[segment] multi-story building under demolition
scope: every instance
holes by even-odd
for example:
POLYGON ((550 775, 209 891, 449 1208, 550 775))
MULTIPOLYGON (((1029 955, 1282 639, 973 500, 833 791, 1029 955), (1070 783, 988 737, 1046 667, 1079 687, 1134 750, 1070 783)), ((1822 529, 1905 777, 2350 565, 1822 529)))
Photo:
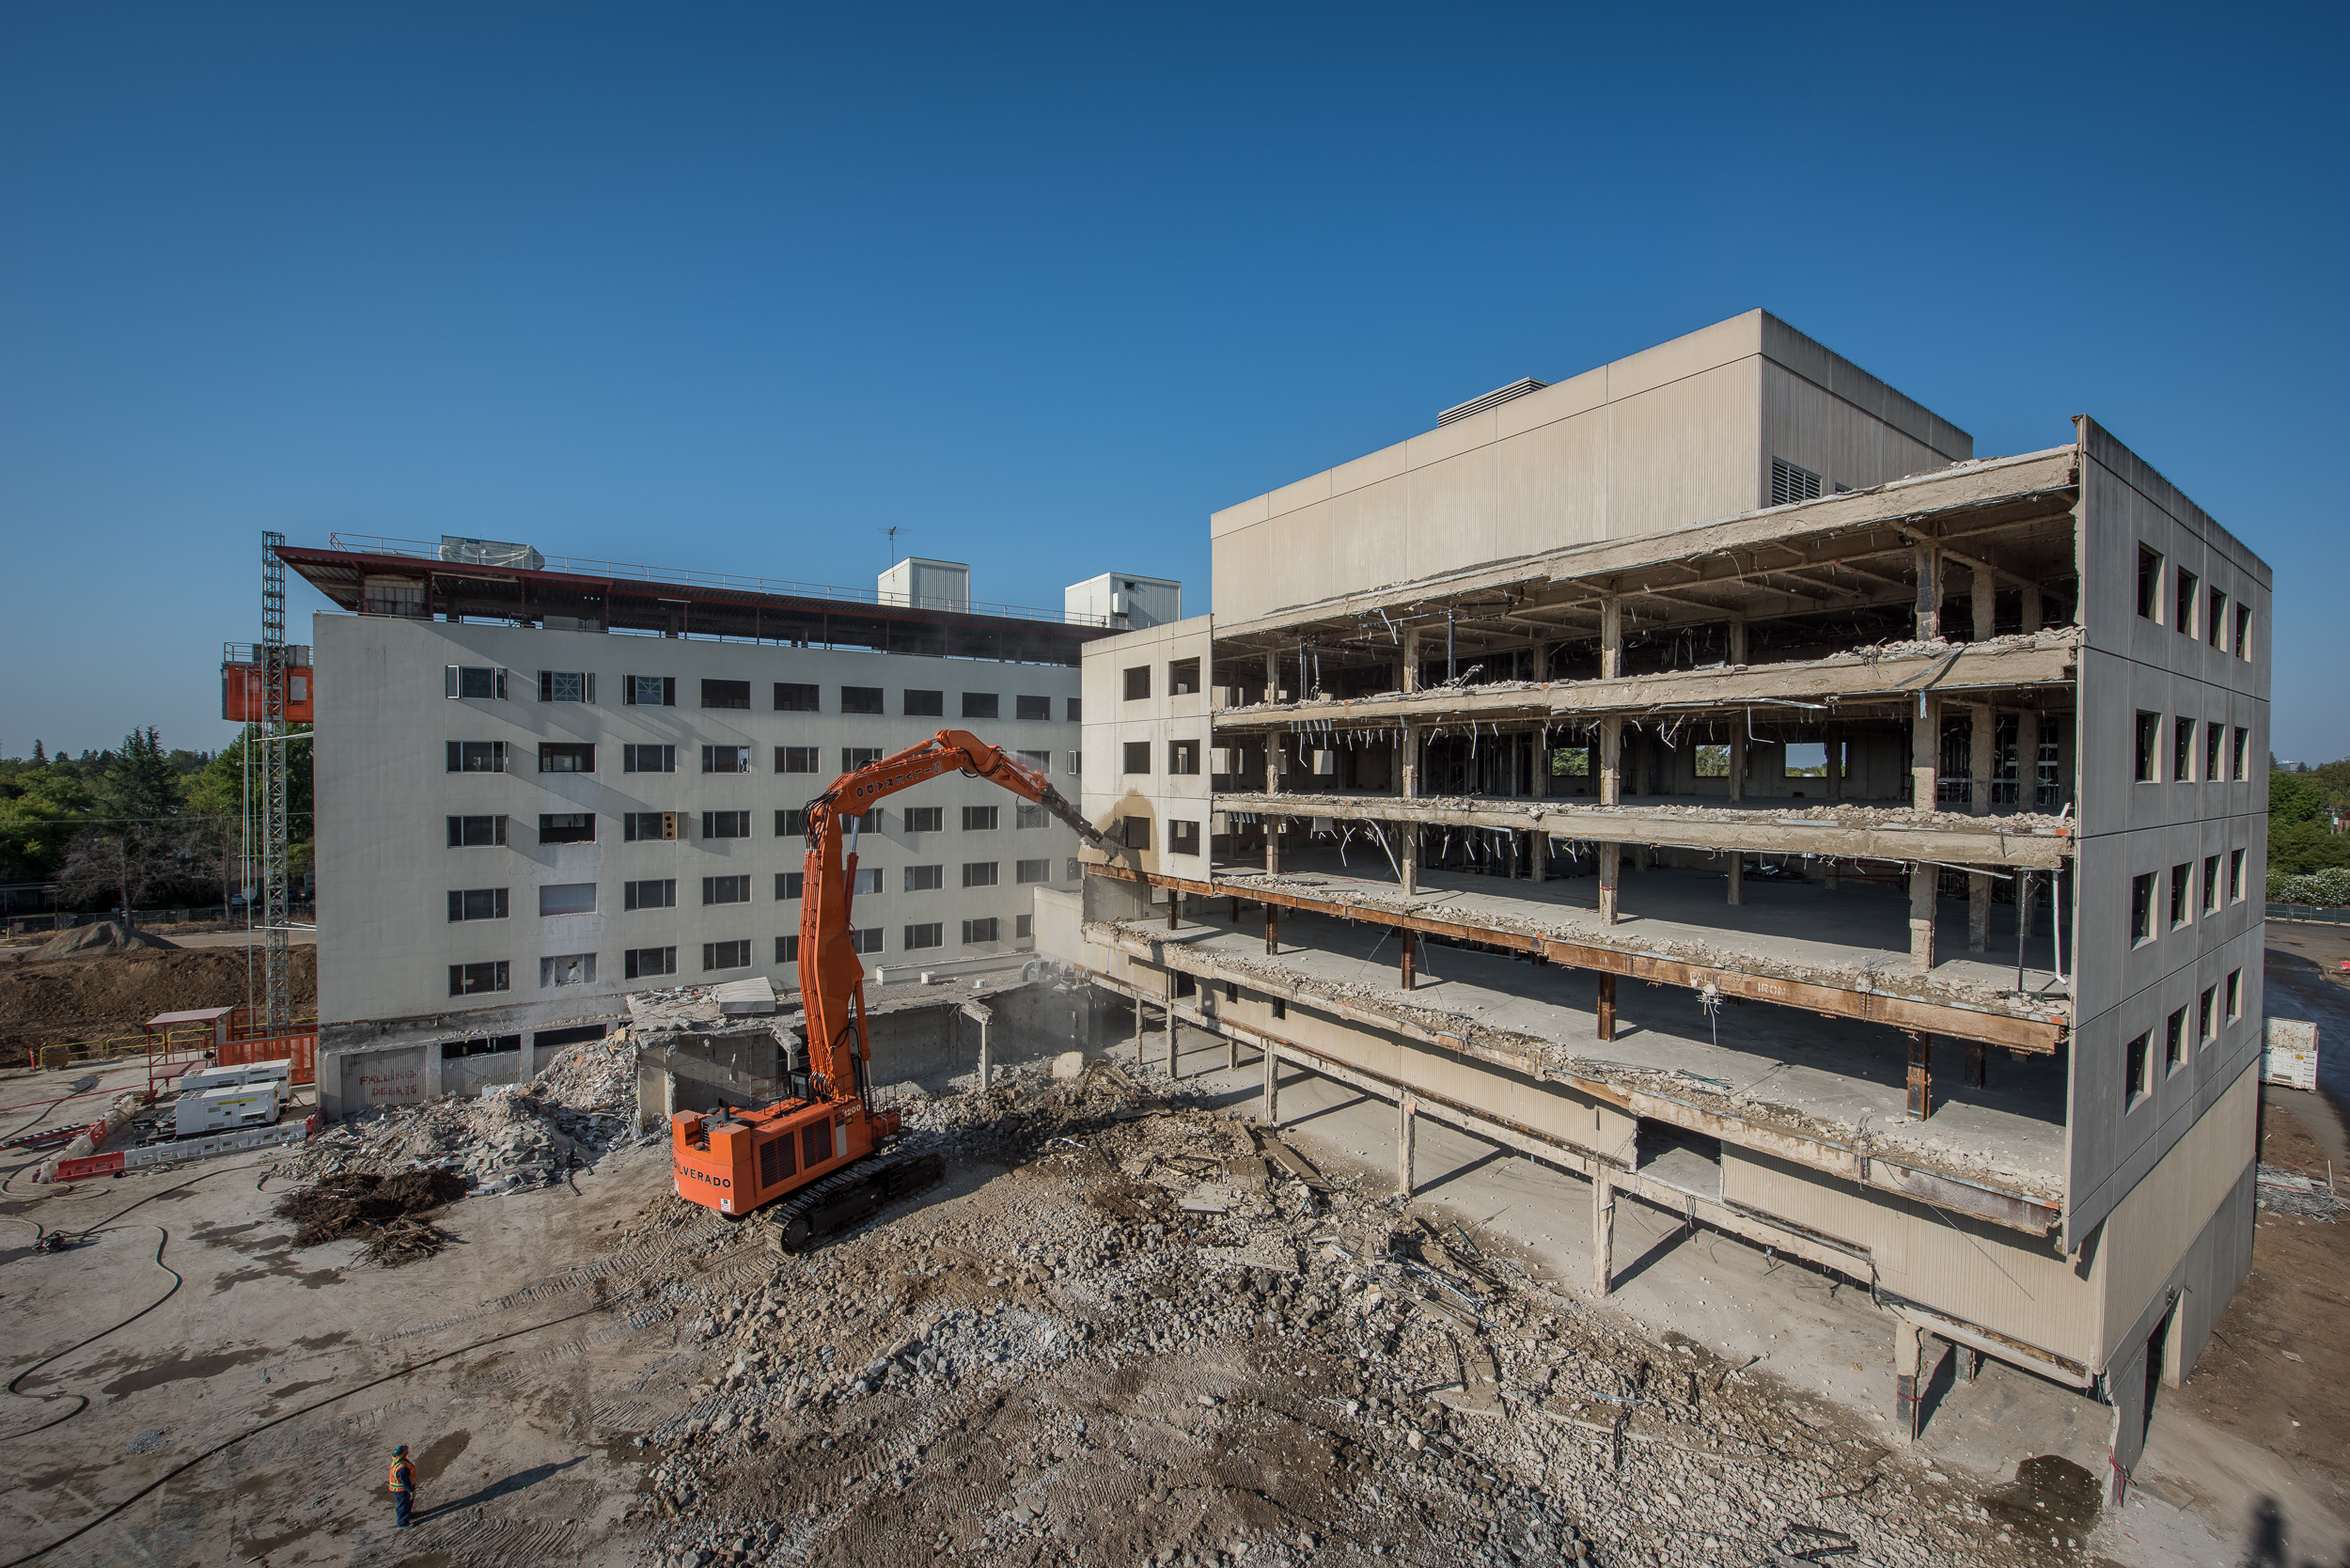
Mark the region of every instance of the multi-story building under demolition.
POLYGON ((1126 848, 1089 866, 1081 895, 1041 896, 1045 942, 1112 988, 1261 1052, 1268 1113, 1285 1073, 1320 1074, 1398 1102, 1402 1148, 1424 1115, 1542 1159, 1589 1188, 1597 1292, 1609 1288, 1613 1205, 1630 1197, 1869 1285, 1894 1312, 1893 1393, 1902 1428, 1914 1433, 1928 1349, 1998 1358, 2110 1402, 2120 1472, 2137 1461, 2154 1382, 2182 1377, 2250 1261, 2260 1025, 2270 571, 2154 469, 2085 416, 2050 449, 1979 461, 1966 433, 1761 311, 1549 386, 1528 380, 1440 415, 1434 430, 1214 515, 1214 613, 1091 642, 1084 650, 1085 804, 1126 848))

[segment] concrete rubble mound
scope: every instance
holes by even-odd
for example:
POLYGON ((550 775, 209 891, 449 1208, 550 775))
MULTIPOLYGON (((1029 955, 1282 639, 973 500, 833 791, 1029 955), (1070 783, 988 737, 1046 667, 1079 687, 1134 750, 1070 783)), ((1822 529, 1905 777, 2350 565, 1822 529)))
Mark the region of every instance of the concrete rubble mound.
POLYGON ((572 1170, 593 1165, 608 1150, 634 1139, 636 1069, 627 1028, 563 1049, 531 1083, 486 1091, 479 1099, 446 1098, 421 1105, 375 1110, 327 1129, 289 1153, 272 1170, 291 1180, 308 1181, 344 1171, 389 1175, 421 1167, 454 1172, 476 1195, 488 1196, 554 1184, 572 1170))
POLYGON ((176 949, 178 945, 117 920, 108 919, 73 927, 56 933, 29 955, 35 961, 140 949, 176 949))

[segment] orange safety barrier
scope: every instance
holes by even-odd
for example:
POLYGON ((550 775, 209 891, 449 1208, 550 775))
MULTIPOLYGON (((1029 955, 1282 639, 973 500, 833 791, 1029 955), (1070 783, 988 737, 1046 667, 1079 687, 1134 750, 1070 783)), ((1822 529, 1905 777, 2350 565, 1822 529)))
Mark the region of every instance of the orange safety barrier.
POLYGON ((123 1168, 124 1154, 118 1151, 57 1161, 55 1181, 60 1183, 85 1179, 92 1176, 119 1174, 123 1168))
POLYGON ((231 1040, 216 1053, 214 1064, 220 1066, 243 1065, 255 1062, 291 1058, 290 1077, 292 1084, 313 1085, 316 1080, 317 1034, 313 1031, 300 1034, 231 1040))

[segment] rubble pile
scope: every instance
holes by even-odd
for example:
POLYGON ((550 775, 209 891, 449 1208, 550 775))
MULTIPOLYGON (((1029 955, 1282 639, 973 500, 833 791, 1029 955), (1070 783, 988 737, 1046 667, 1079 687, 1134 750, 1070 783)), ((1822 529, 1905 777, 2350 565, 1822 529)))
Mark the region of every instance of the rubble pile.
POLYGON ((623 1030, 613 1036, 567 1047, 528 1085, 495 1087, 475 1099, 449 1097, 427 1104, 368 1111, 290 1149, 272 1173, 302 1182, 348 1171, 391 1174, 420 1168, 451 1171, 478 1195, 490 1196, 552 1184, 634 1138, 635 1079, 634 1054, 623 1030))
POLYGON ((1098 1063, 1073 1082, 1024 1074, 983 1094, 900 1099, 912 1143, 958 1141, 973 1152, 947 1188, 802 1256, 767 1252, 756 1216, 637 1286, 640 1322, 664 1311, 672 1348, 637 1387, 667 1397, 636 1437, 649 1469, 628 1519, 650 1533, 660 1564, 905 1562, 1258 1565, 1313 1561, 1664 1563, 1815 1560, 1823 1548, 1877 1564, 2077 1562, 2079 1534, 2022 1535, 1950 1477, 1888 1453, 1856 1424, 1671 1335, 1661 1343, 1563 1294, 1467 1232, 1402 1212, 1386 1194, 1323 1175, 1273 1132, 1235 1115, 1169 1101, 1098 1063))
POLYGON ((353 1171, 327 1176, 313 1185, 285 1195, 274 1205, 276 1215, 297 1221, 293 1246, 306 1247, 355 1236, 366 1239, 369 1259, 392 1267, 437 1253, 449 1238, 425 1215, 466 1196, 465 1183, 448 1170, 418 1169, 389 1177, 353 1171))

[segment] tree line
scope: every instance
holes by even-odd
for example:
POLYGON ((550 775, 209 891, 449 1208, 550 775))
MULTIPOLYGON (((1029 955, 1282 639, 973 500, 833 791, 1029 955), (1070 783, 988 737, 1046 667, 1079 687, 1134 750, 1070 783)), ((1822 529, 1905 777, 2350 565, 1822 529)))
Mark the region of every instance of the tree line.
MULTIPOLYGON (((80 910, 227 903, 243 891, 251 850, 250 874, 258 877, 259 823, 256 801, 248 847, 246 757, 252 756, 251 792, 260 790, 259 728, 248 725, 229 747, 215 753, 164 748, 154 726, 132 731, 118 748, 51 757, 38 740, 29 758, 0 759, 0 879, 17 890, 46 889, 62 909, 80 910)), ((289 839, 291 874, 298 878, 309 869, 313 843, 311 761, 308 744, 290 744, 289 839)))
POLYGON ((2272 767, 2269 798, 2268 870, 2272 878, 2350 867, 2350 838, 2333 834, 2328 808, 2350 806, 2350 758, 2310 768, 2288 770, 2272 767))

